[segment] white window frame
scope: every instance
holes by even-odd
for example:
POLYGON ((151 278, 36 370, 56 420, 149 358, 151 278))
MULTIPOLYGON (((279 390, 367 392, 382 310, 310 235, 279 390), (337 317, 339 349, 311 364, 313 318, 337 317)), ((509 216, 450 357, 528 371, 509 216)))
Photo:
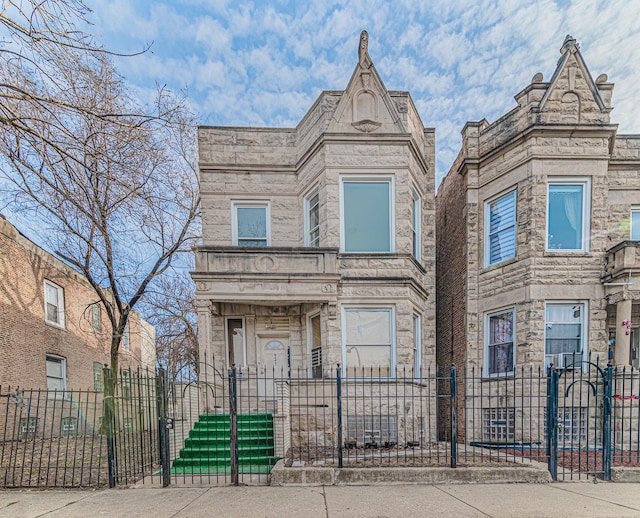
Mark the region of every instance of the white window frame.
POLYGON ((66 324, 64 294, 64 289, 60 286, 46 279, 44 281, 44 308, 45 322, 52 326, 64 329, 66 324), (49 303, 47 293, 47 286, 57 291, 58 301, 58 305, 56 306, 58 321, 49 320, 47 307, 49 303))
POLYGON ((243 351, 243 361, 242 365, 239 365, 236 359, 236 368, 242 369, 247 367, 247 338, 246 333, 247 331, 245 318, 240 316, 231 316, 225 317, 224 324, 225 345, 226 349, 225 353, 227 368, 231 368, 230 355, 229 355, 232 344, 229 343, 228 330, 228 320, 241 320, 242 324, 243 336, 242 335, 243 341, 242 347, 243 351))
MULTIPOLYGON (((517 257, 517 188, 514 187, 507 191, 501 193, 485 201, 484 206, 484 266, 486 267, 493 266, 517 257), (513 255, 496 261, 492 263, 491 260, 491 234, 490 230, 491 216, 490 205, 494 202, 513 195, 514 199, 514 224, 513 222, 514 234, 513 238, 514 242, 514 251, 513 255)), ((504 230, 509 227, 504 227, 493 233, 496 233, 504 230)))
POLYGON ((484 315, 484 368, 483 377, 488 378, 509 376, 515 374, 516 364, 516 310, 515 306, 507 306, 505 307, 487 312, 484 315), (503 372, 490 373, 490 357, 489 353, 490 343, 490 318, 505 313, 511 313, 512 325, 512 338, 513 342, 512 347, 512 361, 511 368, 503 372))
POLYGON ((591 179, 582 177, 547 177, 546 221, 545 234, 545 249, 547 252, 560 253, 585 253, 589 252, 590 234, 590 219, 591 209, 590 205, 591 195, 591 179), (554 185, 579 185, 583 186, 582 215, 582 246, 578 249, 557 249, 549 247, 549 213, 550 187, 554 185))
POLYGON ((322 334, 322 320, 320 311, 316 311, 307 315, 306 323, 307 331, 307 348, 308 368, 308 377, 311 378, 313 374, 312 357, 313 335, 313 331, 311 321, 315 318, 320 318, 321 332, 322 334))
POLYGON ((122 340, 121 338, 122 350, 125 352, 130 352, 130 329, 129 322, 128 320, 123 331, 122 340))
POLYGON ((418 379, 422 377, 421 365, 422 357, 422 316, 419 314, 414 312, 412 321, 413 325, 414 343, 414 378, 418 379))
POLYGON ((411 220, 410 220, 412 240, 412 253, 417 262, 421 261, 422 244, 421 239, 421 232, 422 202, 422 198, 415 186, 412 187, 411 212, 411 220))
POLYGON ((304 242, 305 246, 312 247, 320 247, 320 236, 319 232, 320 226, 320 209, 319 188, 317 184, 304 196, 304 242), (318 226, 311 229, 310 215, 311 209, 316 206, 318 209, 318 226), (316 240, 312 240, 311 233, 317 229, 318 231, 318 236, 316 240), (312 205, 311 204, 312 199, 316 197, 318 195, 318 200, 317 205, 312 205))
POLYGON ((239 238, 238 233, 238 208, 265 208, 266 228, 266 234, 265 238, 260 237, 253 240, 264 240, 266 247, 271 246, 271 229, 270 202, 266 200, 235 200, 231 202, 232 218, 232 242, 234 246, 245 246, 243 245, 238 245, 239 239, 248 239, 246 238, 239 238))
MULTIPOLYGON (((382 376, 381 379, 395 379, 396 375, 396 315, 395 306, 391 305, 348 305, 342 307, 341 315, 342 339, 342 344, 343 374, 346 377, 348 373, 347 358, 347 327, 346 323, 347 317, 347 312, 352 311, 388 311, 390 314, 389 318, 390 322, 390 336, 391 340, 390 347, 390 358, 389 377, 382 376)), ((386 347, 383 344, 379 347, 386 347)), ((367 368, 365 366, 365 375, 367 368)))
MULTIPOLYGON (((581 322, 580 353, 576 355, 576 361, 583 361, 587 352, 586 351, 588 340, 589 321, 588 317, 589 305, 587 300, 551 300, 549 301, 545 301, 544 328, 544 343, 545 365, 545 370, 551 362, 555 354, 549 354, 546 349, 547 339, 547 308, 550 306, 581 306, 581 322)), ((554 368, 562 369, 565 365, 556 365, 554 362, 554 368)), ((573 368, 580 368, 578 366, 573 368)), ((563 353, 567 354, 571 353, 563 353)))
POLYGON ((64 394, 67 390, 67 362, 66 358, 58 355, 52 354, 47 353, 45 358, 47 371, 46 370, 47 386, 47 390, 51 398, 55 397, 60 398, 64 397, 64 394), (61 379, 62 388, 58 390, 56 389, 51 389, 49 386, 49 378, 54 378, 49 375, 47 365, 50 361, 53 362, 60 363, 61 367, 61 378, 55 378, 57 379, 61 379))
POLYGON ((378 254, 395 253, 395 176, 386 174, 374 175, 366 175, 346 175, 340 176, 340 249, 341 253, 366 254, 378 254), (356 182, 369 183, 387 183, 389 187, 389 250, 385 251, 346 251, 346 245, 345 212, 344 213, 345 203, 344 187, 345 183, 358 183, 356 182))
MULTIPOLYGON (((634 241, 633 236, 634 227, 633 224, 633 214, 635 213, 640 214, 640 205, 632 205, 631 208, 630 212, 629 231, 629 239, 634 241)), ((640 228, 638 233, 640 234, 640 228)), ((640 235, 639 237, 638 241, 639 239, 640 241, 640 235)))

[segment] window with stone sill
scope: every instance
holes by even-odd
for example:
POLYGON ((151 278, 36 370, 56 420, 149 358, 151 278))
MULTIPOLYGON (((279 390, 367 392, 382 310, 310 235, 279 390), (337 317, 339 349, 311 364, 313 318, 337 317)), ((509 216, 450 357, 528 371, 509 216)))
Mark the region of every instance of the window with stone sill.
POLYGON ((343 308, 343 351, 345 372, 348 377, 367 377, 371 376, 390 377, 394 374, 395 349, 394 336, 394 308, 389 307, 385 308, 343 308))
POLYGON ((516 189, 509 192, 485 203, 484 214, 485 241, 484 245, 485 253, 485 267, 491 266, 516 257, 516 189))
POLYGON ((510 307, 505 309, 485 314, 485 376, 496 376, 513 374, 515 367, 515 307, 510 307))
POLYGON ((548 181, 547 194, 547 238, 546 249, 550 251, 569 251, 588 252, 589 234, 590 194, 590 179, 554 179, 548 181))
POLYGON ((268 202, 264 201, 233 201, 232 206, 232 241, 234 245, 241 246, 250 246, 261 247, 270 246, 270 206, 268 202))
POLYGON ((546 303, 545 312, 545 367, 552 363, 557 368, 569 367, 575 362, 580 362, 585 348, 586 336, 586 315, 587 307, 585 302, 546 303))
POLYGON ((411 218, 411 220, 412 254, 419 263, 421 259, 421 198, 418 192, 415 188, 412 188, 411 218))
POLYGON ((320 220, 320 209, 318 188, 315 186, 305 198, 305 246, 316 247, 320 246, 320 230, 319 226, 320 220))
POLYGON ((385 253, 394 252, 395 229, 394 210, 394 182, 392 176, 376 176, 341 177, 341 197, 340 201, 341 221, 341 251, 347 253, 385 253))

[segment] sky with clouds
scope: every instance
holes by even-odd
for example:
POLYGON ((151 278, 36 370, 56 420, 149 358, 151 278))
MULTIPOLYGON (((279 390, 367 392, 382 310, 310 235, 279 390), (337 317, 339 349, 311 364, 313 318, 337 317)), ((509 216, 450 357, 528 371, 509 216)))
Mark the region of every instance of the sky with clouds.
POLYGON ((149 46, 148 52, 118 60, 118 67, 142 98, 150 98, 157 84, 165 84, 175 90, 188 90, 190 101, 203 124, 216 125, 294 127, 323 90, 344 90, 356 64, 360 30, 369 31, 369 53, 388 90, 409 90, 426 127, 436 127, 438 182, 447 171, 460 147, 460 131, 467 120, 494 120, 515 106, 514 95, 526 86, 537 71, 549 80, 559 57, 559 50, 567 33, 576 38, 593 78, 604 72, 615 83, 612 122, 619 124, 619 133, 640 133, 640 104, 637 91, 640 76, 640 1, 634 0, 443 0, 255 0, 251 2, 224 0, 94 0, 90 2, 93 31, 110 50, 131 54, 149 46))

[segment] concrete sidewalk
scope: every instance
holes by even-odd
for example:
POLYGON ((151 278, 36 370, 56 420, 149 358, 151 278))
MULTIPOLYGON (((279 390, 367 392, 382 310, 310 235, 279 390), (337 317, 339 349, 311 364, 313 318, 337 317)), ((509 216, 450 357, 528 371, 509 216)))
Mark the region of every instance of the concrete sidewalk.
POLYGON ((81 518, 98 516, 167 518, 172 517, 302 517, 307 518, 448 516, 455 517, 480 516, 503 517, 547 516, 606 517, 640 516, 640 484, 589 483, 520 484, 393 485, 359 486, 279 487, 142 488, 89 491, 0 491, 0 517, 48 517, 81 518))

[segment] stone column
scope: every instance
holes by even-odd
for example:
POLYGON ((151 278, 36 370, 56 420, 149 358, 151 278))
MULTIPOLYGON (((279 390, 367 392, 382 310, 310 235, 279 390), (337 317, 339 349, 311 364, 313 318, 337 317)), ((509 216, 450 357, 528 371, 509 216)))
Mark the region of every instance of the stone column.
POLYGON ((615 356, 615 366, 622 366, 629 365, 630 349, 630 334, 627 334, 627 326, 626 322, 631 322, 632 300, 622 300, 616 303, 616 333, 615 356))
POLYGON ((212 302, 206 299, 196 299, 195 304, 197 314, 198 334, 199 367, 200 373, 200 408, 208 411, 213 405, 210 392, 207 387, 215 383, 212 370, 211 328, 212 324, 211 318, 212 302))

